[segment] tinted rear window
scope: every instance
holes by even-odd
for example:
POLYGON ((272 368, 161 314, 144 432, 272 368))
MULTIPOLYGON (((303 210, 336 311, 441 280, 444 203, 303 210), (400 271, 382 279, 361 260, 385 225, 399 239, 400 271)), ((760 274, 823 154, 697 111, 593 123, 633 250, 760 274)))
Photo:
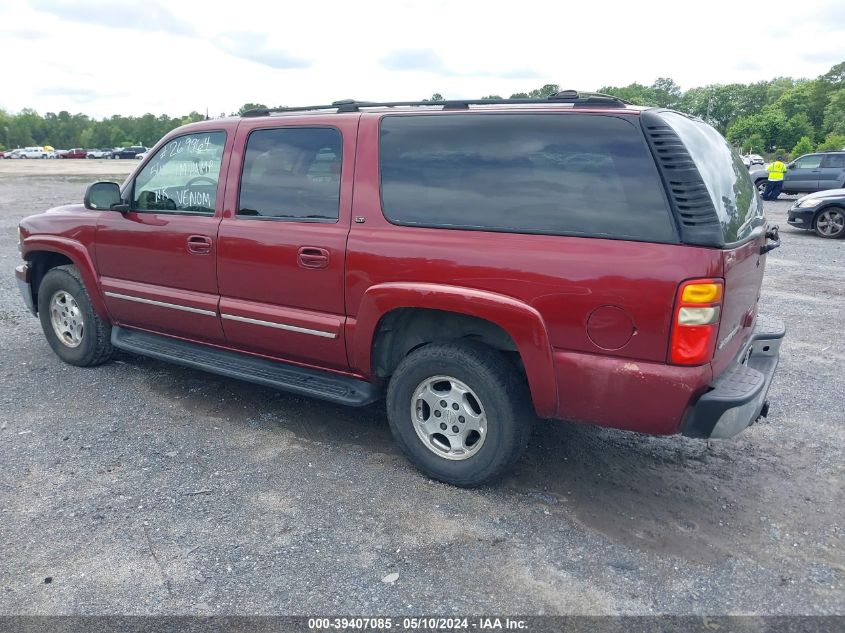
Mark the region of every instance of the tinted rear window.
POLYGON ((578 114, 487 114, 385 116, 381 122, 380 159, 383 212, 389 221, 399 224, 514 232, 591 236, 666 242, 676 241, 674 228, 653 160, 638 128, 620 117, 578 114))
POLYGON ((726 244, 741 241, 750 235, 754 228, 764 223, 762 202, 756 192, 748 171, 738 154, 716 130, 707 124, 673 112, 665 112, 660 114, 682 140, 694 162, 709 192, 721 224, 726 244))
POLYGON ((824 156, 821 163, 821 167, 826 168, 845 168, 845 154, 830 154, 824 156))

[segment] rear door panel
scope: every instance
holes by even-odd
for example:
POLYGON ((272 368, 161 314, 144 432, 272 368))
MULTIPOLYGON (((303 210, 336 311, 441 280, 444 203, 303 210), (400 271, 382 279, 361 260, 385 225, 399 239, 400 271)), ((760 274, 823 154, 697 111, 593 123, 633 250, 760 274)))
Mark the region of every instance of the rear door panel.
MULTIPOLYGON (((339 117, 310 116, 306 119, 244 120, 238 128, 226 194, 226 210, 219 229, 217 274, 221 298, 220 310, 227 343, 234 348, 303 364, 313 364, 340 370, 348 369, 344 331, 345 320, 344 281, 346 243, 350 224, 358 117, 354 115, 339 117), (244 157, 251 133, 260 130, 294 129, 299 128, 332 128, 340 133, 342 145, 340 172, 340 197, 337 221, 311 221, 238 214, 244 157)), ((277 184, 286 197, 289 192, 281 175, 262 177, 261 182, 277 184)))
POLYGON ((828 154, 823 156, 819 176, 818 190, 824 190, 834 189, 842 187, 845 180, 845 153, 840 154, 828 154))

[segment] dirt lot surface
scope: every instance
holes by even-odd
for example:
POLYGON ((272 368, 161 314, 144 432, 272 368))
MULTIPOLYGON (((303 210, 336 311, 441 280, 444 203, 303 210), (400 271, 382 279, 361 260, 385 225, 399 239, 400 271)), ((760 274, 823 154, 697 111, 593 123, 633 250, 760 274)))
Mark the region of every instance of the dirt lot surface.
POLYGON ((0 179, 5 182, 11 177, 34 177, 45 176, 53 178, 57 178, 72 176, 89 176, 95 178, 99 176, 118 176, 122 179, 141 163, 137 160, 121 159, 57 159, 37 160, 5 159, 0 162, 0 179))
POLYGON ((708 444, 679 437, 658 438, 562 423, 541 423, 515 472, 496 485, 469 492, 428 480, 407 464, 391 441, 382 405, 347 409, 124 354, 106 366, 82 370, 61 363, 48 348, 37 320, 26 312, 15 285, 17 222, 24 216, 64 202, 80 201, 87 181, 114 174, 120 180, 135 161, 1 161, 0 170, 0 614, 180 613, 184 614, 489 613, 547 614, 664 613, 845 614, 845 556, 843 552, 843 477, 845 353, 841 342, 845 311, 845 241, 827 241, 786 226, 787 199, 766 205, 772 219, 781 223, 784 246, 770 254, 760 311, 784 318, 789 330, 772 390, 770 418, 731 441, 708 444))

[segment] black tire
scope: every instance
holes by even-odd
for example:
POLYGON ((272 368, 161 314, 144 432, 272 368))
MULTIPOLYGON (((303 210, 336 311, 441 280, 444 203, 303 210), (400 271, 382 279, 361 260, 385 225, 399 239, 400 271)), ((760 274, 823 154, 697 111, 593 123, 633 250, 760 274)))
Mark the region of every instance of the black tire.
POLYGON ((755 181, 755 187, 762 198, 762 196, 766 186, 768 180, 762 179, 760 180, 755 181))
POLYGON ((111 341, 111 325, 99 317, 93 309, 89 297, 77 268, 72 265, 62 265, 49 270, 41 281, 38 290, 38 308, 40 320, 46 339, 57 356, 67 363, 78 366, 93 366, 101 364, 109 360, 113 352, 111 341), (53 296, 61 291, 68 293, 75 300, 82 318, 82 330, 81 341, 75 348, 62 341, 53 326, 50 305, 53 296))
POLYGON ((818 212, 815 217, 813 223, 813 229, 818 236, 827 239, 839 239, 845 237, 845 208, 839 207, 828 207, 818 212), (820 228, 819 223, 824 218, 824 225, 825 229, 820 228), (837 231, 836 225, 840 226, 837 231), (834 224, 830 224, 831 219, 834 224))
POLYGON ((433 478, 453 485, 465 487, 477 486, 501 476, 517 461, 529 439, 534 416, 530 406, 530 397, 524 378, 502 354, 487 346, 465 341, 430 344, 414 351, 402 360, 391 378, 387 393, 387 413, 392 434, 407 458, 422 472, 433 478), (448 459, 436 453, 417 433, 412 413, 415 391, 425 381, 438 376, 453 377, 471 389, 486 415, 487 430, 483 442, 473 455, 459 460, 448 459))

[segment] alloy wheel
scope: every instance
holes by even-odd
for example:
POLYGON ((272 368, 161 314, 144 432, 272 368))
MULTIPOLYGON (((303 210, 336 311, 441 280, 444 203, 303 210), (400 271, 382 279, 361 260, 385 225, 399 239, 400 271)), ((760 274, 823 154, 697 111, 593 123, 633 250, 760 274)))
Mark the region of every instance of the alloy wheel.
POLYGON ((417 436, 429 450, 441 457, 451 460, 463 460, 471 457, 477 453, 483 445, 487 434, 487 418, 481 401, 471 388, 461 381, 453 377, 441 375, 426 379, 417 386, 411 399, 411 415, 417 436))
POLYGON ((845 215, 839 211, 834 209, 830 209, 821 212, 816 221, 817 230, 826 237, 834 237, 842 233, 845 228, 845 215))
POLYGON ((75 348, 82 343, 84 332, 83 315, 75 298, 68 292, 61 290, 53 294, 50 303, 50 317, 52 326, 57 337, 66 347, 75 348))

